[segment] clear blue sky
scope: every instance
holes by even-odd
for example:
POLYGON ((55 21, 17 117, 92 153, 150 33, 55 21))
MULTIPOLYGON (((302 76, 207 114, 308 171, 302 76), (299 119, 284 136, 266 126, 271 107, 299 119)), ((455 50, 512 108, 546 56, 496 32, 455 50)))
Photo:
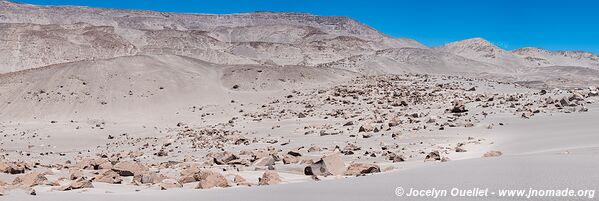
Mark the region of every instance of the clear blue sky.
POLYGON ((564 0, 560 1, 544 0, 433 0, 365 0, 361 1, 351 0, 15 0, 20 2, 45 5, 81 5, 108 8, 140 9, 173 12, 198 13, 233 13, 257 11, 271 11, 304 12, 328 16, 348 16, 371 26, 391 36, 412 38, 430 46, 437 46, 448 42, 475 37, 482 37, 503 48, 510 49, 532 46, 555 50, 583 50, 599 53, 599 1, 587 0, 564 0))

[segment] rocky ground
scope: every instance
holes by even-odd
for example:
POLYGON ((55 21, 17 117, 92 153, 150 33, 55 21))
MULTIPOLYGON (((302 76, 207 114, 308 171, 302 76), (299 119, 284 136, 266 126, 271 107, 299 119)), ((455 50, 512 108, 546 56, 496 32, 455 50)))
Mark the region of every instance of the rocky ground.
MULTIPOLYGON (((91 188, 100 188, 110 192, 187 188, 201 189, 255 186, 337 179, 398 171, 436 163, 480 157, 501 157, 504 150, 493 149, 496 137, 484 131, 510 125, 489 117, 506 116, 510 118, 527 119, 540 115, 587 112, 589 104, 593 103, 598 93, 595 87, 571 90, 537 90, 509 83, 455 76, 408 74, 398 75, 363 76, 329 85, 273 93, 260 101, 246 101, 243 96, 237 96, 224 103, 189 106, 175 114, 188 113, 195 117, 186 121, 170 122, 143 122, 143 128, 127 129, 109 121, 73 120, 69 122, 3 121, 0 164, 0 194, 23 191, 34 196, 39 191, 85 191, 91 188), (72 136, 80 135, 82 139, 89 137, 82 133, 94 132, 105 138, 94 147, 82 146, 59 149, 62 138, 45 133, 58 128, 72 136)), ((237 90, 240 86, 232 86, 232 90, 237 90)), ((78 137, 72 137, 74 143, 78 137)))

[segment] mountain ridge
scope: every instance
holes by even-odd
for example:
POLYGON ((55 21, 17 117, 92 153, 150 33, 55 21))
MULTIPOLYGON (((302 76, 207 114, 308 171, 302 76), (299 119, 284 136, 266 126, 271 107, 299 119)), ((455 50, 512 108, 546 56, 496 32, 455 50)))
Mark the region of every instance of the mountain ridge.
POLYGON ((514 50, 505 50, 481 37, 466 39, 435 47, 429 47, 413 39, 392 37, 349 17, 337 16, 319 16, 307 13, 289 12, 255 12, 231 14, 218 14, 178 13, 136 10, 109 9, 77 6, 41 6, 1 1, 0 6, 0 73, 12 72, 63 63, 139 55, 175 55, 197 59, 220 65, 242 65, 332 67, 349 70, 363 74, 408 73, 441 73, 496 74, 502 77, 538 72, 535 68, 559 66, 569 66, 599 69, 599 57, 593 53, 581 51, 553 51, 536 48, 522 48, 514 50))

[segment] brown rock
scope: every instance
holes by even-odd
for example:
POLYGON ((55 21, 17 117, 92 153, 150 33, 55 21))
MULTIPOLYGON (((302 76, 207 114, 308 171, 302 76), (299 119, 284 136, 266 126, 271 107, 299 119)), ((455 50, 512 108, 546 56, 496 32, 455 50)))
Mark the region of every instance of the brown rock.
POLYGON ((265 171, 263 175, 259 179, 259 185, 272 185, 281 183, 282 181, 278 173, 277 172, 268 170, 269 171, 265 171))
POLYGON ((284 164, 293 164, 301 162, 303 160, 302 157, 298 156, 286 155, 282 160, 284 164))
POLYGON ((248 181, 243 177, 239 175, 235 175, 234 178, 233 182, 236 183, 244 183, 248 181))
POLYGON ((111 162, 107 161, 105 162, 104 162, 98 165, 97 168, 98 169, 103 169, 101 170, 108 169, 112 169, 113 166, 111 162))
POLYGON ((197 187, 195 188, 200 189, 207 189, 215 187, 219 187, 224 188, 229 187, 229 186, 228 182, 224 176, 218 173, 214 172, 210 172, 205 175, 200 177, 199 180, 200 181, 197 187))
POLYGON ((354 163, 350 165, 349 166, 345 172, 345 175, 348 176, 362 176, 366 174, 375 173, 381 172, 380 168, 378 165, 363 163, 354 163))
POLYGON ((132 161, 123 161, 118 163, 112 167, 112 170, 119 174, 121 176, 134 176, 135 174, 139 174, 143 172, 148 170, 149 169, 142 164, 138 162, 132 161))
POLYGON ((33 187, 33 186, 46 184, 49 180, 43 175, 45 174, 37 172, 33 172, 25 175, 22 175, 15 178, 13 182, 13 185, 20 186, 29 187, 33 187))
POLYGON ((196 167, 191 167, 181 172, 181 176, 179 180, 180 183, 187 183, 206 180, 203 184, 197 186, 202 187, 209 188, 217 186, 220 187, 228 187, 228 183, 225 177, 220 174, 220 173, 205 169, 201 169, 196 167))
POLYGON ((79 179, 73 181, 68 185, 61 188, 58 190, 65 191, 78 189, 87 188, 91 188, 95 187, 93 186, 91 181, 83 178, 79 178, 79 179))
POLYGON ((339 153, 335 153, 326 155, 316 162, 308 166, 304 169, 304 173, 307 175, 327 176, 332 175, 337 176, 342 175, 345 171, 345 165, 343 161, 339 155, 339 153))
POLYGON ((271 156, 267 156, 256 160, 257 161, 254 161, 252 165, 255 166, 271 166, 275 165, 275 161, 273 157, 271 156))
POLYGON ((195 166, 191 166, 191 167, 186 168, 180 172, 181 176, 179 179, 179 182, 183 184, 188 183, 199 181, 199 180, 195 179, 200 177, 201 169, 195 166), (196 176, 197 175, 199 176, 196 176))
POLYGON ((101 173, 94 178, 94 181, 99 182, 107 183, 112 184, 120 184, 122 181, 122 179, 120 175, 116 172, 112 170, 102 170, 101 173))
POLYGON ((25 173, 25 170, 29 169, 25 163, 12 163, 1 161, 0 162, 0 172, 1 172, 9 174, 21 174, 25 173))
POLYGON ((161 190, 164 190, 177 188, 181 188, 184 186, 176 180, 174 179, 166 178, 168 179, 163 179, 159 185, 161 190))
POLYGON ((231 161, 238 159, 240 158, 234 154, 230 152, 225 151, 225 152, 220 153, 213 156, 214 163, 218 165, 224 165, 231 161))
POLYGON ((70 170, 70 174, 69 179, 72 180, 76 180, 83 177, 83 173, 79 170, 70 170))

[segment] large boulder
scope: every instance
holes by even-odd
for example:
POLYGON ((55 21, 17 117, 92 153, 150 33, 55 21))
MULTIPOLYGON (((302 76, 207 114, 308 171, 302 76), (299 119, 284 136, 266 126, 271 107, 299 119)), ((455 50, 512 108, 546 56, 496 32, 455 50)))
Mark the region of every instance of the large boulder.
POLYGON ((26 170, 30 169, 27 165, 27 164, 22 162, 18 163, 11 163, 3 161, 0 161, 0 172, 10 174, 21 174, 25 173, 26 170))
POLYGON ((453 107, 449 110, 453 113, 461 113, 469 111, 466 109, 464 100, 460 99, 457 99, 453 101, 453 107))
POLYGON ((245 178, 239 175, 234 175, 234 177, 233 182, 236 183, 246 183, 247 181, 245 178))
POLYGON ((217 154, 210 154, 212 157, 215 164, 220 165, 225 165, 234 160, 238 159, 240 158, 236 155, 230 152, 225 151, 217 154))
POLYGON ((140 173, 134 175, 133 179, 133 183, 137 185, 146 184, 157 184, 161 182, 163 182, 161 181, 167 178, 167 177, 161 174, 158 174, 154 172, 148 171, 140 173))
POLYGON ((79 189, 88 188, 92 188, 94 187, 92 184, 91 180, 88 180, 84 178, 80 178, 70 182, 71 183, 67 185, 60 188, 59 190, 64 191, 79 189))
POLYGON ((136 174, 140 174, 148 170, 148 168, 142 164, 138 162, 132 161, 123 161, 116 164, 112 167, 112 170, 119 174, 121 176, 133 176, 136 174))
POLYGON ((94 181, 99 182, 107 183, 112 184, 120 184, 122 181, 122 179, 120 175, 116 172, 112 170, 102 170, 94 179, 94 181))
POLYGON ((69 173, 69 179, 72 180, 76 180, 80 178, 83 178, 84 177, 82 171, 78 170, 70 170, 69 173))
POLYGON ((345 164, 341 158, 339 153, 333 153, 324 156, 318 161, 308 166, 303 170, 306 175, 329 176, 330 175, 339 176, 344 174, 345 170, 345 164))
POLYGON ((197 189, 210 189, 208 188, 218 187, 225 188, 230 186, 228 182, 224 176, 219 173, 207 170, 203 171, 201 172, 203 173, 198 174, 196 179, 200 181, 198 184, 197 189))
POLYGON ((201 169, 193 166, 186 169, 181 172, 181 176, 179 182, 183 184, 188 183, 199 181, 200 182, 196 188, 205 189, 215 187, 229 187, 228 182, 224 176, 217 172, 205 169, 201 169))
POLYGON ((46 184, 49 180, 45 177, 44 173, 36 172, 32 172, 27 174, 16 177, 13 181, 13 185, 17 186, 28 187, 32 187, 34 186, 46 184))
POLYGON ((304 160, 303 159, 301 156, 285 155, 287 156, 284 156, 282 160, 284 164, 293 164, 298 163, 304 160))
POLYGON ((345 172, 345 175, 348 176, 362 176, 366 174, 377 173, 381 172, 380 168, 379 166, 374 164, 360 163, 354 163, 350 165, 349 166, 345 172))
POLYGON ((425 158, 425 161, 440 161, 441 159, 441 157, 439 151, 434 151, 430 152, 425 158))
POLYGON ((275 159, 271 156, 265 156, 267 157, 263 157, 256 160, 251 164, 254 166, 271 166, 275 165, 275 159))
POLYGON ((182 184, 177 181, 178 180, 168 178, 168 179, 163 179, 159 185, 161 190, 164 190, 178 188, 182 188, 183 186, 182 184))
POLYGON ((184 169, 180 172, 180 176, 181 175, 178 181, 183 184, 187 183, 196 182, 196 174, 199 174, 201 170, 201 169, 196 166, 192 166, 184 169))
POLYGON ((259 185, 271 185, 278 184, 282 182, 282 180, 277 172, 269 170, 263 173, 262 177, 259 178, 259 185))

